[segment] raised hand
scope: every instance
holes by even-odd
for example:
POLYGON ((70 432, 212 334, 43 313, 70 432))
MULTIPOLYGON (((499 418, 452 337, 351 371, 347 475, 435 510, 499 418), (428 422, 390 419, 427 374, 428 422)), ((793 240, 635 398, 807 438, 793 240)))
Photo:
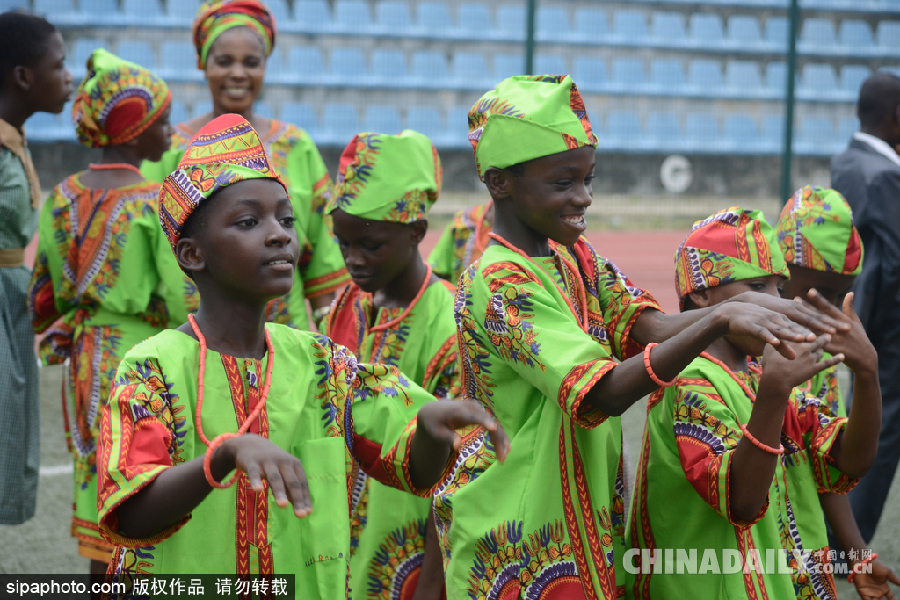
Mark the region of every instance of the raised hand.
MULTIPOLYGON (((746 300, 741 302, 727 301, 717 305, 714 310, 725 322, 723 334, 728 335, 747 336, 763 342, 774 348, 788 360, 795 357, 793 347, 785 342, 802 343, 811 342, 816 339, 816 333, 792 320, 784 314, 762 305, 772 300, 784 301, 765 294, 750 292, 735 297, 738 298, 746 296, 746 300), (761 304, 750 302, 759 299, 761 304)), ((799 302, 789 302, 794 306, 811 313, 812 309, 805 307, 799 302)))
MULTIPOLYGON (((819 335, 827 333, 833 334, 839 331, 849 330, 849 326, 844 319, 836 318, 833 312, 823 312, 818 302, 811 306, 792 300, 784 299, 773 296, 751 292, 745 292, 730 299, 725 303, 747 303, 768 309, 785 316, 791 321, 819 335)), ((797 339, 787 339, 784 341, 804 341, 797 339)))
POLYGON ((817 337, 814 341, 798 344, 790 344, 794 358, 786 358, 781 349, 767 345, 762 360, 761 388, 763 380, 768 380, 789 385, 792 388, 804 383, 818 373, 827 369, 843 361, 845 356, 839 353, 823 361, 824 349, 831 340, 831 335, 825 334, 817 337))
POLYGON ((900 578, 888 566, 878 559, 874 559, 870 564, 872 568, 871 573, 862 572, 854 574, 853 583, 862 600, 896 600, 895 596, 890 589, 889 582, 900 585, 900 578))
POLYGON ((286 507, 289 503, 293 505, 294 512, 297 517, 305 517, 312 511, 310 495, 306 476, 300 459, 282 449, 269 440, 251 433, 247 433, 238 437, 228 439, 223 442, 221 450, 229 453, 236 468, 246 473, 252 489, 258 493, 265 492, 263 480, 267 481, 272 492, 276 503, 279 507, 286 507))
POLYGON ((850 292, 845 296, 842 308, 838 309, 818 293, 815 289, 810 289, 808 299, 810 304, 823 313, 827 313, 830 317, 847 325, 847 330, 840 330, 832 336, 830 343, 824 349, 831 353, 844 353, 846 365, 855 373, 859 374, 863 372, 877 373, 878 363, 878 356, 852 306, 854 294, 850 292))

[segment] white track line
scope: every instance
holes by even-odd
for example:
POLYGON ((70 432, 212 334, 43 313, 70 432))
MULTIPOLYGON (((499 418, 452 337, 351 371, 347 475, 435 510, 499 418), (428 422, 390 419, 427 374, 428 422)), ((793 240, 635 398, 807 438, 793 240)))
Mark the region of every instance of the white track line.
POLYGON ((75 469, 71 463, 66 465, 46 466, 40 466, 40 476, 51 476, 68 474, 72 474, 75 469))

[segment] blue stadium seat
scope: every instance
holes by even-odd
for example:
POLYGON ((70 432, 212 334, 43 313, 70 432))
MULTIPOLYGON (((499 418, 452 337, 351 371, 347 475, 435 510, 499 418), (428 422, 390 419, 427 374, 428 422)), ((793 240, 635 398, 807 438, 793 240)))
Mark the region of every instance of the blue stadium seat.
MULTIPOLYGON (((66 126, 62 118, 62 114, 56 114, 37 112, 25 124, 29 140, 38 141, 56 141, 62 139, 65 135, 64 129, 66 126)), ((70 125, 68 129, 73 129, 70 125)))
POLYGON ((158 25, 166 21, 166 17, 162 7, 158 0, 122 0, 122 10, 126 23, 135 26, 149 26, 158 25))
POLYGON ((526 15, 524 5, 518 4, 499 4, 497 8, 494 31, 495 37, 499 39, 510 40, 524 40, 526 32, 526 15))
POLYGON ((294 4, 295 23, 298 30, 303 32, 312 33, 319 33, 331 30, 332 24, 331 11, 326 0, 297 0, 294 4))
POLYGON ((376 23, 381 33, 397 36, 408 36, 412 25, 411 13, 409 4, 405 2, 389 1, 385 1, 376 3, 375 10, 376 23))
POLYGON ((170 122, 173 126, 184 122, 190 118, 185 104, 181 100, 173 99, 171 103, 170 122))
POLYGON ((133 62, 145 68, 156 71, 157 67, 156 54, 150 43, 143 41, 137 41, 123 40, 118 43, 116 54, 123 59, 133 62))
POLYGON ((655 92, 667 95, 679 95, 683 90, 686 85, 686 81, 684 67, 681 60, 673 59, 658 59, 651 62, 651 68, 650 79, 651 85, 655 92))
POLYGON ((658 44, 669 46, 684 44, 688 38, 685 26, 685 21, 682 13, 657 11, 653 13, 651 17, 651 37, 658 44))
MULTIPOLYGON (((79 21, 80 15, 76 10, 75 5, 73 0, 35 0, 34 7, 34 12, 47 18, 54 23, 60 25, 74 25, 79 21)), ((20 7, 27 8, 24 2, 19 2, 20 7)))
POLYGON ((689 63, 688 72, 688 87, 691 88, 692 92, 699 95, 714 95, 723 87, 724 83, 721 66, 718 62, 710 60, 693 60, 689 63))
POLYGON ((801 120, 800 127, 797 136, 796 148, 798 153, 812 155, 831 155, 837 145, 843 145, 847 141, 837 138, 832 120, 824 117, 807 117, 801 120))
POLYGON ((768 93, 776 96, 774 97, 784 97, 786 89, 787 68, 785 63, 780 61, 774 61, 767 64, 765 70, 765 88, 768 93))
POLYGON ((253 112, 265 118, 270 119, 276 119, 277 114, 273 106, 264 100, 257 100, 253 106, 253 112))
POLYGON ((566 9, 560 8, 539 8, 536 17, 536 21, 535 25, 536 31, 535 35, 538 40, 545 40, 558 41, 567 39, 572 36, 572 29, 569 19, 569 13, 566 9))
POLYGON ((492 21, 488 6, 483 4, 467 3, 463 3, 458 6, 457 13, 457 21, 456 34, 460 37, 468 39, 484 40, 489 38, 492 28, 492 21))
POLYGON ((295 125, 314 135, 318 129, 318 121, 315 108, 309 104, 292 102, 287 102, 282 105, 281 116, 281 120, 295 125))
POLYGON ((471 151, 471 146, 467 138, 468 134, 468 112, 472 105, 458 105, 450 108, 448 112, 442 141, 445 147, 456 148, 464 148, 471 151))
POLYGON ((734 45, 742 48, 753 49, 760 47, 763 43, 759 21, 756 17, 740 15, 730 16, 728 23, 728 40, 734 45))
POLYGON ((191 112, 191 118, 196 118, 204 115, 212 111, 212 105, 211 101, 207 100, 200 100, 194 102, 191 112))
POLYGON ((266 82, 284 84, 290 82, 290 76, 282 58, 282 49, 277 45, 266 59, 265 68, 266 72, 265 77, 266 82))
POLYGON ((766 152, 771 153, 779 152, 783 146, 784 126, 784 117, 781 115, 772 115, 767 117, 763 120, 762 127, 761 149, 766 152))
POLYGON ((512 76, 523 75, 525 71, 525 57, 521 54, 512 54, 503 53, 494 55, 494 78, 496 82, 512 76))
POLYGON ((609 35, 609 29, 606 12, 600 9, 586 8, 576 9, 574 21, 574 38, 581 41, 595 44, 609 35))
POLYGON ((840 81, 840 88, 844 95, 845 101, 853 101, 857 99, 862 84, 871 73, 870 68, 860 65, 847 65, 841 68, 840 81))
POLYGON ((419 87, 438 88, 446 88, 450 82, 450 79, 446 56, 444 53, 432 51, 421 51, 413 54, 412 61, 411 78, 411 82, 419 87))
POLYGON ((605 88, 607 83, 608 78, 605 61, 599 59, 577 57, 574 61, 572 76, 579 89, 585 91, 598 92, 605 88))
POLYGON ((178 81, 200 81, 203 77, 203 72, 197 68, 197 54, 193 44, 186 40, 167 40, 162 43, 160 48, 159 75, 167 80, 178 81))
POLYGON ((455 53, 453 59, 452 72, 456 87, 463 89, 473 89, 482 90, 495 82, 489 71, 486 58, 484 54, 479 52, 467 52, 461 51, 455 53))
POLYGON ((619 10, 613 13, 613 21, 612 34, 618 41, 637 45, 642 43, 649 35, 647 29, 647 25, 645 16, 643 12, 630 10, 619 10))
POLYGON ((73 73, 82 74, 86 71, 86 63, 93 51, 98 48, 104 48, 109 49, 109 45, 100 39, 83 38, 75 40, 72 52, 67 62, 71 67, 73 73))
POLYGON ((455 26, 448 7, 444 2, 423 2, 418 4, 416 8, 417 16, 417 26, 424 32, 433 37, 446 37, 448 29, 452 29, 455 26))
POLYGON ((712 115, 705 113, 687 113, 685 120, 685 143, 686 147, 696 152, 714 152, 721 144, 718 120, 712 115))
POLYGON ((789 25, 788 21, 785 17, 775 16, 771 16, 766 19, 765 32, 765 42, 769 48, 783 50, 787 48, 787 40, 789 32, 789 25))
POLYGON ((840 45, 849 50, 861 51, 867 53, 873 49, 875 42, 871 29, 865 21, 850 19, 845 19, 840 23, 838 39, 840 45))
POLYGON ((808 18, 803 21, 801 30, 801 34, 797 45, 799 50, 807 52, 813 52, 832 51, 837 44, 835 31, 833 22, 829 19, 823 18, 808 18))
POLYGON ((350 34, 360 34, 368 31, 372 20, 369 9, 369 4, 361 0, 338 0, 334 3, 333 22, 333 28, 337 31, 350 34))
POLYGON ((182 0, 167 0, 166 13, 171 20, 184 26, 190 27, 198 7, 193 3, 182 0))
POLYGON ((716 47, 722 44, 724 38, 722 20, 717 14, 696 13, 691 15, 690 20, 690 35, 692 43, 705 48, 712 47, 716 47))
POLYGON ((635 149, 641 144, 642 138, 642 133, 641 120, 637 113, 626 111, 610 111, 607 116, 607 120, 606 133, 612 148, 623 149, 635 149))
POLYGON ((840 119, 837 132, 837 139, 844 143, 849 142, 854 133, 856 133, 859 129, 859 122, 857 118, 853 117, 847 117, 840 119))
POLYGON ((806 98, 818 99, 831 98, 836 98, 839 93, 838 85, 834 70, 829 64, 811 64, 806 65, 801 73, 798 95, 802 95, 806 98))
POLYGON ((743 115, 730 115, 725 118, 723 133, 723 146, 731 151, 741 154, 753 153, 761 149, 757 124, 753 118, 743 115))
POLYGON ((316 46, 295 46, 289 52, 286 71, 290 80, 295 83, 306 84, 318 84, 326 80, 325 62, 321 49, 316 46))
POLYGON ((646 77, 643 62, 638 59, 625 59, 619 58, 613 60, 611 64, 611 75, 610 82, 612 87, 619 92, 634 93, 638 93, 642 91, 646 84, 646 77))
MULTIPOLYGON (((289 6, 285 0, 266 0, 265 3, 273 14, 279 30, 288 30, 295 20, 289 6)), ((136 0, 140 2, 144 0, 136 0)))
MULTIPOLYGON (((96 25, 121 25, 125 24, 125 18, 119 9, 118 3, 114 0, 80 0, 79 5, 79 10, 82 19, 96 25)), ((195 13, 198 6, 194 6, 195 13)), ((193 12, 190 18, 193 19, 193 12)))
POLYGON ((900 21, 881 21, 877 27, 877 33, 878 45, 881 50, 896 54, 900 52, 900 21))
POLYGON ((354 136, 362 131, 357 106, 345 104, 328 104, 324 107, 321 125, 320 136, 325 144, 341 147, 345 146, 354 136))
POLYGON ((429 137, 435 146, 442 145, 442 136, 444 132, 444 124, 442 115, 439 109, 434 106, 411 106, 407 112, 406 128, 412 129, 429 137))
POLYGON ((398 111, 395 106, 391 106, 369 105, 366 110, 366 118, 364 126, 365 131, 389 134, 392 135, 399 133, 403 130, 402 122, 398 111))
POLYGON ((753 96, 759 94, 763 88, 759 70, 758 63, 749 61, 730 61, 726 64, 725 75, 725 88, 728 94, 733 96, 740 97, 753 96))
POLYGON ((330 67, 329 72, 331 80, 341 85, 356 86, 360 84, 368 74, 367 63, 366 59, 361 50, 354 48, 337 48, 331 51, 330 60, 330 67))
POLYGON ((664 152, 669 152, 681 149, 684 145, 683 135, 678 117, 675 113, 663 112, 657 113, 652 111, 647 117, 646 135, 651 145, 664 152))
POLYGON ((561 75, 570 74, 570 69, 568 68, 566 58, 560 55, 541 52, 534 57, 534 74, 561 75))
POLYGON ((12 10, 25 9, 29 7, 29 0, 0 0, 0 12, 4 12, 12 10))
POLYGON ((407 73, 406 59, 404 53, 398 50, 392 50, 376 49, 372 55, 372 81, 376 86, 383 87, 401 87, 406 83, 407 73))

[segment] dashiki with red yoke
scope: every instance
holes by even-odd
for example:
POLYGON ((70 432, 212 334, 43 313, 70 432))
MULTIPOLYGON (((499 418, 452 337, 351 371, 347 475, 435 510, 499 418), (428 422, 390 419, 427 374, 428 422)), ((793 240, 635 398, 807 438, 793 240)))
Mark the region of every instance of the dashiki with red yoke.
POLYGON ((428 263, 432 265, 435 274, 456 286, 462 273, 481 256, 488 243, 492 225, 488 218, 493 201, 489 200, 486 204, 473 207, 456 213, 452 222, 448 224, 428 258, 428 263))
MULTIPOLYGON (((453 291, 448 283, 435 277, 431 279, 421 296, 408 307, 374 309, 372 296, 351 283, 339 296, 329 317, 326 334, 334 341, 348 347, 363 362, 395 366, 407 377, 439 399, 457 397, 460 390, 455 327, 453 316, 453 291)), ((409 600, 415 591, 424 555, 427 516, 431 508, 431 500, 412 496, 370 479, 361 471, 354 487, 351 529, 351 597, 358 598, 409 600)))
POLYGON ((551 256, 527 258, 505 245, 489 245, 483 256, 464 273, 458 288, 455 307, 462 364, 464 394, 483 403, 497 418, 511 438, 512 449, 504 464, 491 466, 493 449, 474 445, 464 451, 452 482, 438 489, 435 505, 438 529, 446 557, 448 598, 484 599, 616 598, 623 593, 624 578, 617 578, 614 566, 622 560, 624 526, 621 422, 582 402, 586 393, 620 361, 642 350, 629 336, 632 326, 645 308, 660 309, 651 295, 633 286, 614 264, 599 256, 583 237, 572 248, 565 248, 551 242, 551 256))

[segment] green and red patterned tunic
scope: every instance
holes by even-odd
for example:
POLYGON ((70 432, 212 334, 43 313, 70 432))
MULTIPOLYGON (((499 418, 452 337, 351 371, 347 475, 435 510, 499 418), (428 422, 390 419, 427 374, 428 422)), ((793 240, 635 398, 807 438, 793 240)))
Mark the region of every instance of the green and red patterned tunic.
MULTIPOLYGON (((331 193, 332 182, 321 156, 307 132, 291 124, 271 119, 271 127, 267 133, 260 133, 261 140, 276 170, 287 186, 292 204, 301 253, 299 268, 295 270, 295 282, 291 292, 270 303, 266 320, 305 330, 309 329, 308 309, 306 300, 337 291, 350 283, 339 249, 331 234, 329 220, 323 212, 331 193)), ((143 163, 142 171, 148 179, 159 182, 176 169, 194 132, 183 123, 176 126, 172 139, 172 147, 158 163, 143 163)))
MULTIPOLYGON (((392 366, 359 364, 353 354, 325 337, 270 323, 266 327, 271 336, 275 362, 267 402, 248 431, 267 438, 302 460, 309 484, 313 512, 305 518, 296 518, 291 507, 278 508, 269 493, 255 494, 243 473, 233 487, 214 491, 187 516, 146 539, 129 539, 119 532, 116 508, 156 478, 163 470, 205 455, 207 449, 195 429, 200 351, 199 341, 177 330, 167 330, 134 347, 122 360, 102 421, 99 449, 100 531, 117 546, 109 571, 118 575, 151 574, 296 574, 296 598, 345 598, 348 590, 352 489, 360 468, 370 476, 389 485, 428 497, 433 490, 415 490, 408 478, 409 444, 416 427, 415 414, 433 396, 410 382, 392 366)), ((235 432, 260 401, 269 354, 262 360, 230 357, 208 350, 204 380, 203 429, 209 440, 225 432, 235 432)))
POLYGON ((730 514, 729 483, 731 457, 743 434, 739 424, 749 422, 754 400, 746 394, 741 381, 755 393, 759 382, 758 368, 736 374, 704 357, 698 357, 681 373, 675 386, 659 390, 651 396, 630 517, 627 546, 635 549, 696 551, 698 568, 697 572, 642 568, 640 553, 632 562, 638 573, 629 576, 629 598, 744 598, 751 599, 836 598, 832 576, 825 572, 822 554, 815 552, 828 542, 823 536, 819 540, 810 530, 816 516, 824 535, 817 492, 847 493, 857 482, 835 470, 828 454, 847 419, 833 416, 819 398, 795 390, 788 403, 781 437, 785 452, 778 462, 765 506, 751 523, 738 521, 730 514), (726 551, 736 557, 739 567, 752 562, 758 550, 764 572, 728 569, 726 551), (806 573, 794 573, 802 566, 806 573))
POLYGON ((491 209, 492 200, 487 203, 455 213, 452 223, 448 224, 428 258, 428 263, 432 265, 435 274, 456 286, 462 273, 481 256, 488 243, 492 226, 487 217, 491 209))
POLYGON ((464 448, 452 480, 438 490, 435 500, 436 521, 447 560, 447 598, 495 598, 536 599, 561 598, 616 599, 625 581, 616 578, 615 566, 622 558, 624 527, 621 419, 611 417, 583 402, 586 392, 618 363, 642 349, 630 336, 632 326, 645 308, 659 309, 655 299, 633 285, 613 264, 599 256, 583 237, 570 249, 551 244, 552 256, 527 259, 504 246, 492 245, 461 277, 455 307, 463 372, 463 394, 482 402, 497 418, 511 438, 511 451, 504 464, 491 464, 494 453, 485 437, 464 448), (583 330, 579 282, 586 288, 587 331, 583 330))
MULTIPOLYGON (((405 318, 393 323, 407 308, 402 307, 374 309, 372 295, 362 292, 354 283, 347 287, 338 298, 329 318, 326 334, 337 343, 345 345, 364 362, 390 365, 399 369, 404 375, 439 399, 457 397, 460 389, 455 323, 453 317, 454 296, 447 282, 434 278, 405 318), (374 329, 392 322, 390 327, 374 329)), ((361 474, 355 485, 351 528, 351 597, 357 599, 410 600, 415 591, 424 555, 427 516, 431 508, 431 500, 412 496, 390 488, 361 474)))
POLYGON ((149 182, 113 189, 94 189, 83 186, 80 173, 65 179, 55 188, 42 208, 39 225, 40 238, 29 293, 29 306, 34 332, 47 334, 39 346, 43 364, 69 364, 63 402, 63 410, 69 447, 74 457, 74 513, 71 532, 79 541, 80 553, 90 558, 107 561, 111 546, 100 536, 97 526, 96 446, 99 422, 120 359, 131 347, 165 328, 169 323, 182 324, 200 301, 192 281, 180 270, 160 225, 157 208, 159 185, 149 182))

